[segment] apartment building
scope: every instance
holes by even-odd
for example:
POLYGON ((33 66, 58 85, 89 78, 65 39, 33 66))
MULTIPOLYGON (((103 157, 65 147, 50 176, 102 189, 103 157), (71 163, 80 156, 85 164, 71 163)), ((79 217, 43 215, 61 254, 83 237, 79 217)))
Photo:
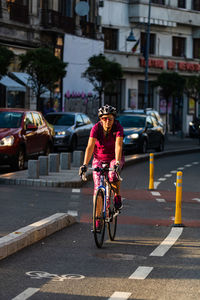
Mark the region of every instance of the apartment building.
MULTIPOLYGON (((150 37, 148 79, 148 106, 158 110, 165 118, 165 100, 158 88, 153 88, 151 82, 155 80, 160 73, 164 71, 170 72, 175 71, 182 75, 188 76, 200 73, 200 0, 104 0, 100 9, 100 14, 102 18, 102 31, 104 35, 104 39, 105 53, 108 58, 114 59, 122 65, 124 73, 124 78, 117 88, 116 92, 113 96, 113 100, 121 109, 134 108, 143 108, 144 103, 145 63, 144 54, 146 47, 146 35, 148 19, 150 23, 150 37), (127 39, 132 29, 136 41, 130 42, 127 39), (151 12, 149 19, 149 7, 151 12)), ((184 94, 182 99, 176 99, 174 102, 173 112, 176 116, 177 124, 177 130, 181 130, 186 134, 188 130, 188 124, 195 114, 194 99, 189 99, 184 94)), ((169 119, 171 125, 172 111, 172 101, 169 102, 169 119)), ((196 113, 200 115, 199 105, 197 108, 196 113)))
MULTIPOLYGON (((99 32, 98 5, 99 1, 90 0, 84 1, 79 6, 80 0, 0 0, 0 45, 4 45, 13 51, 16 55, 16 59, 10 67, 10 74, 0 81, 0 107, 11 107, 15 106, 19 107, 36 108, 36 102, 33 94, 27 81, 27 74, 20 73, 19 66, 19 62, 17 56, 24 53, 28 50, 43 46, 51 47, 56 55, 68 63, 67 74, 63 81, 59 83, 54 95, 55 107, 59 110, 63 108, 65 99, 64 94, 68 91, 69 93, 88 92, 93 88, 81 77, 82 68, 87 66, 89 56, 103 51, 104 44, 100 39, 99 32)), ((44 100, 49 97, 48 91, 43 96, 44 100)))

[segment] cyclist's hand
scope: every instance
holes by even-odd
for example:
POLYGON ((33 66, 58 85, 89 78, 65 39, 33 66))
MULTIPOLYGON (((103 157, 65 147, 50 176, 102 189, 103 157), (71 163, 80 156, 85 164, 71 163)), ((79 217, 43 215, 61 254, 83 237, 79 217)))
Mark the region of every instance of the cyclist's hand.
POLYGON ((117 163, 113 166, 113 170, 117 173, 121 172, 120 171, 120 163, 119 162, 115 162, 117 163))
POLYGON ((82 179, 82 175, 87 172, 87 166, 85 164, 83 165, 79 168, 79 175, 82 179))

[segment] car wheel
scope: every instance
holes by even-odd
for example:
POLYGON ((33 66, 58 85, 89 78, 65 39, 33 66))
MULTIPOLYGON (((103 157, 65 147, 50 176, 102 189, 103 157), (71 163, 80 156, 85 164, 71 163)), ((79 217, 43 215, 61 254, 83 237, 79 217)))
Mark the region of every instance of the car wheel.
POLYGON ((148 140, 144 139, 140 148, 140 153, 144 153, 143 154, 147 152, 147 146, 148 148, 147 141, 148 140))
POLYGON ((25 167, 25 152, 23 148, 20 148, 17 155, 14 160, 11 164, 12 165, 10 166, 16 170, 23 170, 25 167))
POLYGON ((70 151, 72 151, 76 150, 77 146, 77 137, 76 136, 72 136, 72 138, 70 146, 70 151))
POLYGON ((162 138, 161 137, 159 147, 156 148, 157 153, 158 152, 160 152, 164 151, 164 139, 162 138))

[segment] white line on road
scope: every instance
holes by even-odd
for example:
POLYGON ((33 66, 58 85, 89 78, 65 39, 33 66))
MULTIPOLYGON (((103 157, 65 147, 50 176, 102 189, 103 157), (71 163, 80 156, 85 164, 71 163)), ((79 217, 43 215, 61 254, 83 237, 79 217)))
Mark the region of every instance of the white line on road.
POLYGON ((153 269, 153 267, 139 266, 136 270, 129 278, 130 279, 135 279, 142 280, 146 278, 153 269))
POLYGON ((178 172, 176 171, 178 170, 173 170, 169 172, 173 174, 178 172))
POLYGON ((164 175, 164 176, 169 178, 170 176, 171 178, 172 174, 168 174, 164 175))
POLYGON ((198 198, 194 198, 191 200, 194 200, 198 202, 200 202, 200 199, 198 198))
POLYGON ((155 181, 154 184, 154 188, 157 189, 158 185, 162 182, 155 181))
POLYGON ((80 189, 72 189, 72 193, 80 193, 80 189))
POLYGON ((180 167, 176 170, 184 170, 184 167, 180 167))
POLYGON ((25 300, 27 299, 39 291, 39 288, 28 288, 20 294, 14 298, 11 299, 13 300, 25 300))
POLYGON ((151 256, 164 256, 167 251, 171 248, 180 236, 182 233, 183 229, 182 227, 180 228, 172 228, 170 233, 169 234, 164 240, 150 255, 151 256))
POLYGON ((68 214, 72 216, 78 216, 78 212, 74 210, 68 210, 67 213, 68 214))
POLYGON ((156 201, 162 203, 166 202, 166 200, 165 199, 157 198, 156 197, 156 201))
POLYGON ((125 292, 114 292, 110 298, 107 300, 124 300, 128 299, 131 295, 131 293, 125 292))
POLYGON ((193 165, 189 164, 186 164, 185 167, 191 167, 193 165))
POLYGON ((160 193, 155 191, 151 191, 151 194, 154 196, 160 196, 161 194, 160 193))
POLYGON ((161 181, 165 181, 167 179, 165 178, 160 178, 157 180, 161 181))
POLYGON ((200 163, 198 162, 193 162, 192 164, 196 165, 200 163))

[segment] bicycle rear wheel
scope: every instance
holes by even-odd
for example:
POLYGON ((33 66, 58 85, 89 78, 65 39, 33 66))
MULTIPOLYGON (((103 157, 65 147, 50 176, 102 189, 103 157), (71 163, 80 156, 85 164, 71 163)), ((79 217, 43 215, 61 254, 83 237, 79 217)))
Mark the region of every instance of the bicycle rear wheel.
POLYGON ((117 214, 115 215, 114 198, 114 193, 111 189, 110 192, 110 215, 111 219, 110 220, 107 224, 108 234, 111 241, 113 241, 115 238, 117 226, 117 214))
POLYGON ((93 230, 95 242, 97 247, 100 248, 102 247, 104 239, 105 230, 105 226, 104 207, 104 201, 105 193, 103 189, 98 189, 97 192, 94 205, 93 214, 93 230), (98 225, 100 226, 97 226, 98 225))

